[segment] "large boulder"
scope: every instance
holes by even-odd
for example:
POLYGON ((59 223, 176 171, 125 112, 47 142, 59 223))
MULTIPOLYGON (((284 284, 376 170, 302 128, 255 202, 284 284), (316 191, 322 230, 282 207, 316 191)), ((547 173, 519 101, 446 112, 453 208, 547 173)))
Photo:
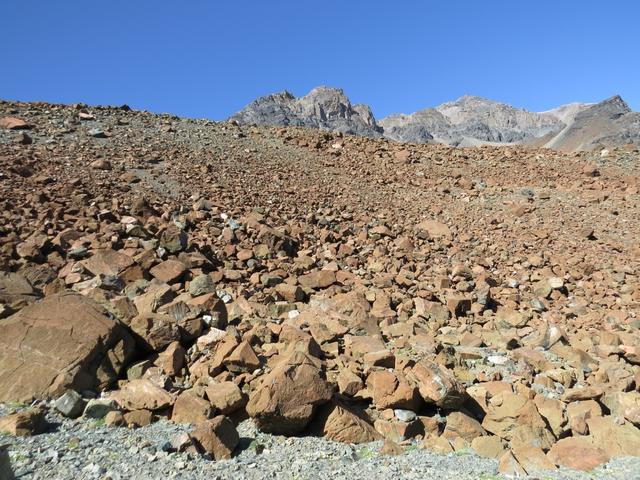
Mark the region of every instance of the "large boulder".
POLYGON ((331 389, 324 378, 321 370, 318 365, 319 361, 301 352, 294 352, 290 357, 279 363, 273 371, 266 375, 258 387, 252 393, 246 408, 248 414, 253 418, 257 425, 263 432, 286 435, 293 435, 301 432, 309 423, 313 417, 316 407, 329 401, 332 395, 331 389))
POLYGON ((92 300, 76 294, 64 293, 50 296, 40 302, 29 305, 10 317, 0 322, 0 401, 27 401, 38 398, 58 397, 68 389, 101 391, 113 383, 127 363, 134 350, 134 341, 124 326, 108 317, 106 311, 92 300))

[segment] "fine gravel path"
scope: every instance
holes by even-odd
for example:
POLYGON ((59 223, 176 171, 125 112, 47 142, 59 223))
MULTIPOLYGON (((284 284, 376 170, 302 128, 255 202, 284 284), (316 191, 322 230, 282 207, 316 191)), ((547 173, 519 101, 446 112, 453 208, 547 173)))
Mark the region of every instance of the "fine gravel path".
MULTIPOLYGON (((242 440, 233 459, 215 462, 199 456, 174 452, 170 447, 172 439, 189 430, 189 426, 162 421, 136 430, 106 427, 101 422, 92 420, 69 420, 50 413, 51 431, 34 437, 3 437, 0 443, 9 444, 9 453, 17 479, 98 479, 102 480, 149 479, 333 479, 491 479, 508 478, 497 473, 497 462, 464 452, 442 455, 412 446, 405 447, 405 453, 398 456, 386 456, 379 453, 381 442, 359 445, 342 444, 315 437, 286 437, 264 434, 257 431, 251 420, 244 421, 237 426, 242 440)), ((589 473, 562 470, 555 472, 545 471, 529 478, 548 479, 627 479, 640 478, 640 459, 627 458, 614 461, 602 468, 589 473)))

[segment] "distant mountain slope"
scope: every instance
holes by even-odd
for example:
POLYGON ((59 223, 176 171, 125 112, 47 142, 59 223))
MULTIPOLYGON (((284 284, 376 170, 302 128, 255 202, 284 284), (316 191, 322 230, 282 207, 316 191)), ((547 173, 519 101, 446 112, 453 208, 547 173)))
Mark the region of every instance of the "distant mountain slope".
POLYGON ((564 151, 590 150, 599 147, 608 147, 632 143, 640 145, 640 113, 633 112, 620 96, 615 96, 577 112, 570 124, 554 138, 546 144, 547 147, 564 151))
POLYGON ((393 114, 377 122, 367 104, 352 105, 341 88, 317 87, 305 96, 297 98, 287 91, 259 98, 230 118, 242 124, 283 125, 303 126, 372 137, 384 136, 392 140, 417 143, 441 143, 458 146, 472 146, 486 144, 524 144, 547 147, 565 151, 588 150, 600 147, 617 146, 629 143, 640 144, 640 113, 634 113, 618 95, 597 104, 572 103, 544 112, 532 112, 503 103, 468 95, 434 108, 423 109, 411 114, 393 114))
POLYGON ((341 89, 325 87, 317 87, 304 97, 296 98, 287 91, 259 98, 248 105, 229 119, 244 124, 296 126, 302 126, 373 137, 380 137, 383 131, 378 125, 369 107, 361 104, 352 105, 349 100, 341 89))

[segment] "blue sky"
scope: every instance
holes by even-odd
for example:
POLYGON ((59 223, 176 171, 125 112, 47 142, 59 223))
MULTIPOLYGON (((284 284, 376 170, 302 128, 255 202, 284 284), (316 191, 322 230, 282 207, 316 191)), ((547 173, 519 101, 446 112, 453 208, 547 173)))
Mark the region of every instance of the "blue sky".
POLYGON ((640 110, 640 3, 636 0, 479 0, 415 1, 337 0, 307 1, 303 0, 217 1, 112 0, 104 2, 69 0, 5 0, 0 3, 0 36, 2 43, 0 98, 71 103, 128 104, 134 108, 222 120, 258 96, 286 89, 300 96, 319 84, 344 88, 353 103, 369 103, 378 119, 393 112, 411 112, 471 93, 539 111, 573 101, 595 102, 618 93, 636 110, 640 110))

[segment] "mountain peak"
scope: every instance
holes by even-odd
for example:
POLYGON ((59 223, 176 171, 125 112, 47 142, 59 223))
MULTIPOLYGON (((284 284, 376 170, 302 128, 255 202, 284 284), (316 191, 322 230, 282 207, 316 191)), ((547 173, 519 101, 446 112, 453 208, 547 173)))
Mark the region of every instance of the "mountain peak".
POLYGON ((301 126, 375 137, 381 135, 381 129, 378 125, 369 107, 365 105, 352 105, 342 89, 328 86, 318 86, 302 97, 296 97, 285 91, 277 95, 265 96, 250 104, 229 119, 243 124, 280 125, 301 126))
POLYGON ((296 97, 286 90, 278 93, 259 98, 230 118, 242 124, 282 125, 300 126, 373 137, 384 136, 393 140, 421 143, 436 142, 459 146, 469 146, 485 144, 524 144, 541 145, 570 151, 595 148, 598 143, 615 145, 625 143, 640 143, 640 114, 634 113, 618 94, 595 104, 571 103, 543 112, 533 112, 504 103, 474 95, 466 94, 453 101, 407 114, 396 114, 377 121, 368 105, 352 104, 342 88, 321 85, 314 88, 304 96, 296 97))

